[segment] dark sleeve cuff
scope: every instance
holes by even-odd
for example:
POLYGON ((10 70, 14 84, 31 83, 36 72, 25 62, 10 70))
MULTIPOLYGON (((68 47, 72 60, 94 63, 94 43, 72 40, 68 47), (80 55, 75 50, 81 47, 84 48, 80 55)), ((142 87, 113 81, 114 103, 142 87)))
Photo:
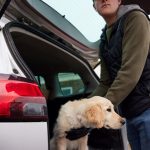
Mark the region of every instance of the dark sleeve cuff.
POLYGON ((82 128, 72 129, 70 131, 66 131, 66 135, 67 133, 66 138, 70 140, 75 140, 85 136, 93 129, 89 128, 81 127, 82 128))

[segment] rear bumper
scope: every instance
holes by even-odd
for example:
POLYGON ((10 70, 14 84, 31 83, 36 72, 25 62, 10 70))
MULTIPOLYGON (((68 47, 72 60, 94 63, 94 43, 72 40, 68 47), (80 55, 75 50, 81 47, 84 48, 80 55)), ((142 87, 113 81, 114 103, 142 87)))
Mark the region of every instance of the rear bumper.
POLYGON ((28 122, 6 123, 2 123, 1 121, 0 126, 0 150, 48 150, 48 136, 47 123, 45 122, 28 122))

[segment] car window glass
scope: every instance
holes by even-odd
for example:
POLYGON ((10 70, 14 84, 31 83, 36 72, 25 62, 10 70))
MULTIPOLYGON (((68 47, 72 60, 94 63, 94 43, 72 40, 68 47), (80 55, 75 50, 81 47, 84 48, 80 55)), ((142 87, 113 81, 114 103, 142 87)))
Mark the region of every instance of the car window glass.
POLYGON ((78 74, 70 73, 59 73, 58 76, 58 78, 60 86, 62 93, 63 96, 76 95, 84 92, 84 85, 82 80, 78 74))

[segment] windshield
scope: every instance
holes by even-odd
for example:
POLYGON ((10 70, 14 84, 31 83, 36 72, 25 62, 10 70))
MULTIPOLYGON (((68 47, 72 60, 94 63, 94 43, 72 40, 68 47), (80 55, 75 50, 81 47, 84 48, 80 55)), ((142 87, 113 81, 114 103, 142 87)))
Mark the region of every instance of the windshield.
POLYGON ((90 42, 94 42, 98 40, 100 37, 101 31, 105 24, 104 20, 100 17, 94 9, 93 6, 92 0, 54 0, 41 0, 53 8, 63 16, 79 30, 90 42))

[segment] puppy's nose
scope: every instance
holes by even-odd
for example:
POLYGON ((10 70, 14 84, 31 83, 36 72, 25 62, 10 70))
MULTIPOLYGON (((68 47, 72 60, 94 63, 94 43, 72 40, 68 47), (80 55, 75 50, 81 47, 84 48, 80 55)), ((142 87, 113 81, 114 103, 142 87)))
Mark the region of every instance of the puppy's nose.
POLYGON ((121 124, 124 125, 125 123, 125 119, 121 119, 121 124))

